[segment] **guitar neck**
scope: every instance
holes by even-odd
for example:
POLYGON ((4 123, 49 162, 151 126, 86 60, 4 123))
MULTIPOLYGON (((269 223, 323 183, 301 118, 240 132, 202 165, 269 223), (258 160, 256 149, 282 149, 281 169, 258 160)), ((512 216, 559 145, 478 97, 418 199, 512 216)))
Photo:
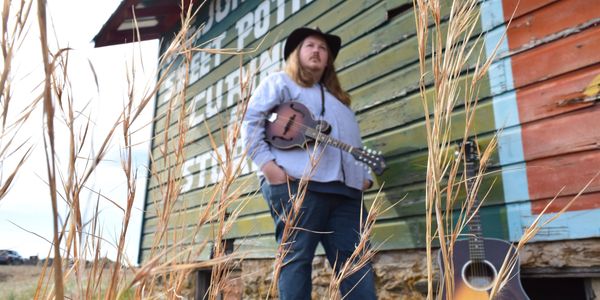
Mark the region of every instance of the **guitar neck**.
POLYGON ((474 213, 467 226, 469 230, 470 236, 469 240, 470 256, 472 260, 481 260, 485 259, 485 251, 482 236, 482 229, 479 211, 480 202, 474 189, 478 168, 478 159, 476 155, 467 155, 465 160, 466 168, 466 177, 467 195, 473 197, 472 209, 474 213))

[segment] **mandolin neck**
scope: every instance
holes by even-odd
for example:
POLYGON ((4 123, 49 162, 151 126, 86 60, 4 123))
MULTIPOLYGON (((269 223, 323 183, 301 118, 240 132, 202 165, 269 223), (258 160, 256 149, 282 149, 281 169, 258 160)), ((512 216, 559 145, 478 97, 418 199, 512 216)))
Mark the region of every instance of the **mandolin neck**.
POLYGON ((355 147, 342 142, 328 135, 324 134, 313 128, 306 128, 305 135, 319 143, 323 143, 343 150, 349 153, 353 153, 355 147))

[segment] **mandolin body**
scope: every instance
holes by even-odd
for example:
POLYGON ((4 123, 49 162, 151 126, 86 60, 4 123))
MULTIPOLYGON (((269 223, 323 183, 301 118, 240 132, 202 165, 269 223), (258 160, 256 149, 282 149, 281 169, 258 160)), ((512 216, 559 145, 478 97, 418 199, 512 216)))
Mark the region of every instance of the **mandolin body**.
POLYGON ((315 128, 319 123, 312 118, 310 111, 303 105, 296 102, 285 102, 274 109, 270 114, 271 122, 267 122, 265 128, 267 140, 266 141, 275 147, 281 149, 288 149, 298 147, 305 147, 308 142, 313 141, 305 135, 307 128, 315 128))

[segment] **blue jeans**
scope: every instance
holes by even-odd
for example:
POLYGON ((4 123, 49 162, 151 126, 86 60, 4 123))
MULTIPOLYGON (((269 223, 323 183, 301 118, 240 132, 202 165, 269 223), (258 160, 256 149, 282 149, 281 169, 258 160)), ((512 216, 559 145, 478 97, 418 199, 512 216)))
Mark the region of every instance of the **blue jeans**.
MULTIPOLYGON (((291 237, 286 241, 289 251, 284 258, 284 263, 281 269, 278 282, 279 296, 281 300, 300 299, 311 299, 312 280, 311 282, 312 263, 317 245, 321 241, 330 265, 335 266, 336 273, 350 256, 360 241, 360 215, 363 211, 363 219, 367 215, 360 199, 354 199, 335 194, 307 191, 303 200, 296 227, 302 229, 294 231, 291 237)), ((262 184, 262 192, 269 205, 275 225, 275 238, 280 244, 285 224, 284 216, 291 210, 292 206, 289 196, 297 194, 298 182, 291 182, 290 187, 286 184, 274 185, 262 184)), ((342 281, 340 290, 344 299, 359 299, 363 300, 376 299, 373 271, 370 262, 360 270, 342 281)))

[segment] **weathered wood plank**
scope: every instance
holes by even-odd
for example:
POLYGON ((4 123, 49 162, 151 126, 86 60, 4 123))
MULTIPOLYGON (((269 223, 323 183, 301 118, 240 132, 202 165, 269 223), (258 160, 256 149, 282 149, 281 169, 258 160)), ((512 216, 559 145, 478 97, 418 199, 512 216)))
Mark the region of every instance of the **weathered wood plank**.
MULTIPOLYGON (((575 195, 583 189, 587 183, 591 181, 600 169, 600 151, 596 150, 589 150, 591 151, 580 152, 531 161, 527 162, 527 168, 529 195, 531 200, 552 198, 560 192, 560 196, 575 195)), ((585 191, 588 193, 600 191, 600 178, 596 178, 585 191)))
POLYGON ((538 82, 576 70, 599 63, 600 61, 600 51, 596 50, 600 48, 600 39, 596 37, 600 36, 600 27, 593 27, 578 34, 566 37, 548 44, 542 45, 528 51, 522 52, 511 57, 512 63, 513 75, 515 88, 519 88, 531 84, 538 82))
MULTIPOLYGON (((168 224, 172 224, 168 228, 174 228, 179 224, 184 224, 187 226, 195 226, 202 215, 206 214, 206 211, 210 209, 211 215, 215 213, 216 205, 219 203, 213 202, 210 204, 210 208, 207 205, 210 199, 206 198, 199 202, 199 205, 192 208, 178 207, 178 210, 173 212, 170 217, 174 220, 168 224)), ((236 199, 227 199, 232 202, 226 211, 231 212, 241 206, 244 206, 242 213, 238 216, 241 217, 268 212, 268 208, 260 193, 254 193, 247 196, 236 199)), ((149 230, 156 227, 159 222, 158 218, 148 215, 144 224, 144 231, 149 230)))
POLYGON ((510 20, 514 13, 514 18, 520 17, 533 11, 552 3, 558 2, 561 0, 530 0, 526 1, 514 0, 501 0, 506 21, 510 20))
MULTIPOLYGON (((424 212, 425 187, 424 183, 425 173, 421 171, 421 178, 415 183, 400 185, 395 183, 391 184, 392 188, 388 188, 378 195, 377 188, 373 189, 365 195, 365 205, 369 209, 377 196, 377 201, 381 203, 383 208, 386 212, 379 216, 378 220, 382 220, 412 217, 423 216, 424 212)), ((234 201, 226 211, 231 212, 239 207, 244 206, 238 217, 243 219, 247 217, 253 217, 264 213, 268 213, 268 206, 261 194, 257 193, 234 201)), ((482 200, 484 206, 494 206, 503 203, 502 177, 495 173, 490 173, 483 178, 480 190, 481 197, 487 193, 487 198, 482 200)), ((200 216, 206 213, 206 201, 203 206, 196 207, 192 209, 182 209, 172 214, 168 229, 179 228, 182 226, 195 227, 200 216)), ((144 224, 144 232, 153 232, 159 221, 157 218, 147 218, 144 224)), ((465 199, 464 190, 459 195, 459 199, 465 199)), ((424 169, 423 167, 416 166, 419 168, 424 169)), ((214 209, 214 204, 210 208, 214 209)))
MULTIPOLYGON (((273 222, 269 213, 263 213, 265 214, 254 215, 250 217, 240 218, 236 219, 229 230, 224 237, 228 239, 269 233, 273 233, 273 222)), ((173 241, 174 238, 198 242, 205 240, 213 240, 216 235, 217 226, 214 224, 205 224, 199 228, 195 226, 176 228, 168 231, 165 235, 165 240, 169 241, 173 241)), ((142 248, 149 248, 152 244, 151 239, 144 238, 142 248)), ((150 231, 144 231, 144 235, 152 235, 156 232, 150 231)))
MULTIPOLYGON (((206 204, 215 194, 215 186, 211 186, 204 188, 197 188, 187 193, 183 193, 179 195, 177 202, 173 204, 173 212, 201 206, 206 204)), ((256 174, 250 174, 239 178, 234 181, 230 188, 230 192, 235 192, 236 195, 243 196, 250 194, 256 191, 258 186, 258 180, 256 174)), ((146 210, 146 218, 155 217, 157 209, 162 209, 163 205, 163 199, 159 192, 159 189, 156 188, 148 191, 149 195, 146 210)))
MULTIPOLYGON (((339 35, 344 42, 344 46, 340 51, 336 60, 336 66, 338 70, 341 70, 371 56, 375 55, 385 49, 406 39, 411 36, 415 35, 415 27, 414 12, 412 8, 405 13, 393 19, 389 23, 385 23, 366 35, 356 39, 354 38, 363 32, 357 31, 355 26, 348 26, 334 32, 339 35), (398 34, 397 30, 401 30, 403 34, 398 34)), ((406 1, 402 1, 397 3, 390 3, 386 2, 382 9, 388 9, 395 5, 406 5, 406 1)))
POLYGON ((573 153, 589 150, 596 150, 600 149, 600 130, 593 130, 600 128, 600 106, 595 106, 590 108, 577 111, 569 114, 522 125, 523 152, 527 161, 573 153))
POLYGON ((589 107, 594 106, 594 101, 582 101, 584 98, 593 96, 594 90, 594 79, 600 76, 600 65, 594 65, 589 67, 584 68, 524 88, 516 91, 519 115, 519 119, 522 124, 544 119, 558 116, 589 107))
MULTIPOLYGON (((387 157, 426 149, 427 145, 426 136, 426 128, 424 122, 417 122, 392 131, 388 131, 380 135, 370 137, 365 140, 365 144, 374 149, 382 151, 387 157)), ((483 134, 495 131, 495 126, 493 116, 493 105, 489 100, 488 102, 480 103, 477 108, 476 118, 471 133, 483 134)), ((452 127, 450 135, 450 140, 457 140, 462 137, 465 126, 465 121, 464 111, 459 111, 452 115, 452 127)))
MULTIPOLYGON (((358 120, 363 135, 372 135, 376 133, 396 127, 400 125, 410 123, 424 118, 424 108, 420 93, 414 93, 405 97, 401 97, 391 100, 386 103, 368 111, 357 115, 357 122, 358 120)), ((480 82, 479 86, 481 92, 477 98, 484 99, 490 95, 489 82, 485 76, 480 82)), ((435 90, 432 88, 426 90, 425 95, 428 100, 428 105, 431 114, 433 107, 433 103, 435 90)), ((457 107, 463 103, 465 90, 459 91, 457 107)), ((472 76, 462 77, 459 84, 472 81, 472 76)), ((377 81, 381 85, 385 85, 388 81, 386 77, 377 81)), ((383 90, 389 90, 384 87, 383 90)))
MULTIPOLYGON (((531 201, 531 214, 538 215, 543 213, 547 214, 558 213, 562 210, 574 199, 574 194, 569 196, 563 196, 554 198, 554 197, 546 199, 540 199, 531 201)), ((567 211, 577 211, 593 209, 600 209, 600 193, 596 192, 592 192, 590 193, 585 193, 579 196, 570 206, 567 211)))
POLYGON ((176 246, 170 245, 168 247, 164 247, 164 245, 158 246, 154 248, 146 248, 140 249, 140 261, 147 261, 152 258, 161 257, 161 262, 169 261, 170 260, 188 262, 200 261, 209 259, 213 243, 209 243, 204 244, 198 243, 197 244, 187 243, 181 243, 176 246))
POLYGON ((560 1, 549 3, 545 6, 528 14, 513 20, 507 31, 508 41, 509 47, 511 51, 517 49, 530 47, 538 43, 545 43, 543 41, 554 34, 568 30, 573 30, 578 26, 600 16, 600 9, 597 4, 593 5, 587 0, 570 0, 568 1, 560 1))

